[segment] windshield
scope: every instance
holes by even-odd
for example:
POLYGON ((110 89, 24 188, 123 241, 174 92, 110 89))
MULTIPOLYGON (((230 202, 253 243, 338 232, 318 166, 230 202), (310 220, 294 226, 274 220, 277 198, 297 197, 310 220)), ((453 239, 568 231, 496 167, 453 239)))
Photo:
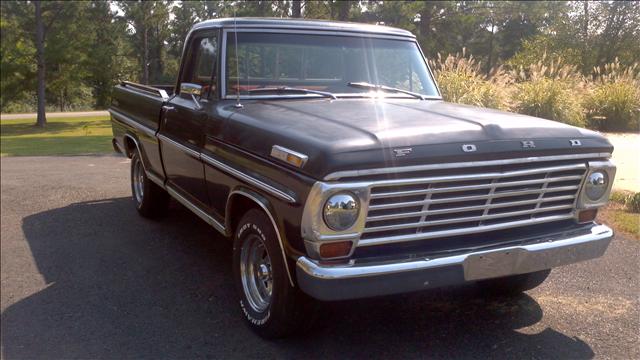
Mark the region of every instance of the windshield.
MULTIPOLYGON (((412 41, 350 36, 239 32, 237 40, 238 56, 236 65, 236 56, 235 33, 230 32, 227 41, 225 82, 228 95, 235 95, 239 89, 240 95, 268 94, 255 90, 266 88, 294 88, 328 92, 341 96, 361 96, 370 93, 373 89, 348 85, 354 83, 366 83, 386 86, 420 94, 429 97, 439 97, 438 92, 416 43, 412 41)), ((401 97, 411 97, 411 95, 399 93, 385 93, 384 96, 401 97)), ((274 92, 273 96, 282 95, 274 92)))

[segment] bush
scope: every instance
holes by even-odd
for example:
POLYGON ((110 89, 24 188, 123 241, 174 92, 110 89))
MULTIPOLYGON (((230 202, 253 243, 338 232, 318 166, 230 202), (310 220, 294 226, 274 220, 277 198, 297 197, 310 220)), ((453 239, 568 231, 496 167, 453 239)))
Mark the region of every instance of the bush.
POLYGON ((581 106, 579 97, 576 93, 576 89, 570 84, 565 81, 545 78, 541 78, 521 83, 516 85, 514 110, 519 113, 562 122, 576 126, 585 126, 585 116, 581 106))
POLYGON ((637 63, 621 72, 620 64, 616 61, 601 68, 596 68, 591 94, 585 98, 584 106, 588 114, 588 119, 590 127, 605 131, 638 131, 640 127, 640 73, 637 63))
POLYGON ((636 213, 640 213, 640 192, 638 192, 634 194, 629 196, 626 200, 625 206, 628 211, 636 213))
POLYGON ((581 104, 581 95, 584 91, 584 82, 574 66, 564 64, 561 58, 549 61, 544 54, 539 61, 526 67, 521 67, 513 73, 516 80, 513 110, 520 113, 562 122, 572 125, 579 126, 585 126, 585 114, 581 104))
POLYGON ((484 107, 508 110, 508 92, 507 85, 510 81, 509 76, 500 68, 494 69, 488 77, 480 71, 481 64, 472 57, 465 57, 464 50, 462 54, 450 55, 443 60, 439 53, 437 59, 431 61, 431 65, 435 73, 436 79, 443 96, 446 101, 484 107))

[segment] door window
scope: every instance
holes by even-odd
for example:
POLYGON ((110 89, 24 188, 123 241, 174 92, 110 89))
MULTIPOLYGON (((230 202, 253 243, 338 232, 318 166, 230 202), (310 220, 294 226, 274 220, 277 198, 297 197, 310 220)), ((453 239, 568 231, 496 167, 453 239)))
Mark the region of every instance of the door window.
POLYGON ((196 38, 193 45, 190 62, 190 68, 183 77, 182 82, 194 83, 202 86, 202 91, 203 97, 207 97, 216 91, 216 74, 217 48, 217 38, 214 36, 208 36, 206 37, 196 38))

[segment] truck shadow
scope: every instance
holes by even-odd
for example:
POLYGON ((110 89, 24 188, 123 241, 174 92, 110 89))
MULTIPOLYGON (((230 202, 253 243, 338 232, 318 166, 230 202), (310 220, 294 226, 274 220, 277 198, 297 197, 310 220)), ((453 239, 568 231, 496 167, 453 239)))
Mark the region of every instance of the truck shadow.
POLYGON ((172 206, 171 215, 159 221, 144 220, 137 215, 128 197, 80 203, 24 217, 22 227, 37 267, 46 284, 44 289, 8 307, 2 314, 1 333, 4 359, 46 358, 154 358, 251 357, 374 358, 424 357, 447 358, 591 358, 594 354, 590 346, 580 339, 569 337, 554 329, 533 327, 521 332, 517 330, 538 323, 544 314, 535 299, 527 295, 507 300, 479 298, 473 286, 374 299, 324 304, 319 327, 307 335, 271 342, 260 339, 244 326, 235 298, 234 288, 231 278, 231 244, 179 205, 172 206))

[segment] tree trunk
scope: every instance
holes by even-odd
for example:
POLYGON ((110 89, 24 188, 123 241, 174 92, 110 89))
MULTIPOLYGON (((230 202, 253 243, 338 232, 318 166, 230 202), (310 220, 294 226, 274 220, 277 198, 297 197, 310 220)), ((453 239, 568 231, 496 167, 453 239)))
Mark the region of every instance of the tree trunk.
POLYGON ((301 0, 293 0, 292 3, 292 17, 295 18, 301 18, 301 0))
POLYGON ((588 30, 589 22, 589 8, 588 10, 589 5, 587 0, 583 0, 584 11, 583 32, 583 40, 582 63, 582 70, 586 73, 589 69, 588 60, 589 48, 588 50, 589 42, 589 34, 588 30))
POLYGON ((143 69, 143 76, 142 83, 145 84, 149 84, 149 51, 148 30, 148 26, 145 25, 143 32, 143 61, 142 65, 143 69))
POLYGON ((37 73, 37 120, 36 125, 40 127, 45 127, 46 123, 45 100, 45 69, 44 46, 44 27, 41 9, 41 1, 34 1, 35 9, 36 35, 36 51, 37 73))
POLYGON ((494 44, 493 46, 495 31, 495 23, 493 18, 492 17, 491 24, 491 32, 489 44, 489 49, 487 62, 486 71, 487 76, 491 71, 493 59, 493 50, 494 44))
POLYGON ((338 20, 343 21, 348 21, 349 19, 349 14, 351 6, 351 1, 345 1, 347 0, 343 1, 340 1, 339 4, 338 20))

